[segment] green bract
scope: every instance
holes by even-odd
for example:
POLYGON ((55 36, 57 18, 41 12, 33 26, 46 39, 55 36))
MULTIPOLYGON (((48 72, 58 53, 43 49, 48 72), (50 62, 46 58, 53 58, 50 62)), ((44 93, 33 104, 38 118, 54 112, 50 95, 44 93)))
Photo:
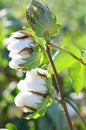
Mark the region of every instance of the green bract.
POLYGON ((33 48, 33 51, 30 57, 26 59, 26 63, 21 65, 21 67, 27 70, 30 70, 36 68, 34 67, 39 67, 42 63, 44 58, 43 53, 41 51, 40 52, 38 48, 33 48))
POLYGON ((61 24, 57 20, 55 16, 50 10, 47 6, 42 3, 40 3, 40 2, 36 0, 32 0, 30 5, 29 6, 26 11, 26 14, 27 20, 29 24, 32 29, 36 34, 37 36, 42 37, 46 37, 48 35, 50 37, 54 35, 59 31, 61 24))

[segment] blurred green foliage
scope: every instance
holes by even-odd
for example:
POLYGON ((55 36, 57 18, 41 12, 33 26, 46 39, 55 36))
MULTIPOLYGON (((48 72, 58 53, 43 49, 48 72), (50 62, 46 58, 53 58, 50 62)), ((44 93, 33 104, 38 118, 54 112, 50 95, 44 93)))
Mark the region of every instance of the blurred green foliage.
MULTIPOLYGON (((14 102, 14 98, 18 92, 17 87, 16 89, 16 84, 22 77, 23 79, 23 74, 20 72, 16 72, 16 71, 9 68, 8 63, 10 59, 9 59, 8 55, 9 53, 6 48, 6 38, 10 36, 11 33, 18 30, 28 26, 25 15, 27 15, 25 13, 27 5, 30 1, 28 0, 14 0, 16 1, 8 0, 0 0, 0 128, 5 126, 9 122, 15 124, 18 130, 68 130, 65 119, 63 115, 64 115, 60 106, 55 103, 52 104, 49 108, 45 116, 40 118, 36 120, 32 120, 26 121, 28 120, 23 119, 23 115, 22 111, 15 106, 14 102)), ((81 50, 86 50, 86 0, 59 0, 55 0, 49 1, 51 0, 46 0, 46 1, 48 5, 53 11, 60 20, 62 24, 62 29, 60 33, 54 38, 54 42, 57 43, 62 46, 68 46, 72 44, 73 45, 77 47, 81 50)), ((66 69, 65 71, 61 72, 60 75, 61 80, 65 94, 66 97, 69 97, 70 93, 74 91, 69 81, 70 78, 66 69)), ((85 130, 84 126, 83 125, 79 120, 78 122, 76 116, 73 120, 73 123, 75 127, 75 130, 85 130)), ((82 103, 80 101, 81 105, 78 105, 78 109, 82 111, 82 103)), ((83 100, 84 103, 86 99, 86 94, 83 100)), ((83 92, 85 94, 86 90, 84 87, 83 92)))

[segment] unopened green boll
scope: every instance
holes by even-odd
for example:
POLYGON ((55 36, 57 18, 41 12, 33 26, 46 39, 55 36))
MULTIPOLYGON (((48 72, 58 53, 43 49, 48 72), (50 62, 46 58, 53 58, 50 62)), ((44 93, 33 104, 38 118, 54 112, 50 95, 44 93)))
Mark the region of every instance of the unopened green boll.
POLYGON ((32 29, 36 34, 37 36, 42 37, 46 37, 47 34, 50 38, 51 37, 54 35, 57 34, 61 26, 60 22, 58 21, 57 21, 56 17, 44 3, 42 3, 37 0, 32 0, 32 1, 26 11, 26 14, 27 20, 29 24, 32 29))

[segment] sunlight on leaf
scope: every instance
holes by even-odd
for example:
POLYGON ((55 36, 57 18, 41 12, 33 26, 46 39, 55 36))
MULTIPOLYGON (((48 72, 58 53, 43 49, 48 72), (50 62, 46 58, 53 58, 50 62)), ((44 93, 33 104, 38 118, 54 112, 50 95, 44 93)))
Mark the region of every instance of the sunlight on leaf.
POLYGON ((69 68, 69 73, 71 77, 72 81, 72 85, 77 95, 81 90, 82 90, 85 84, 85 67, 80 63, 79 62, 75 63, 75 64, 70 67, 72 68, 69 68))
MULTIPOLYGON (((68 69, 69 68, 76 62, 77 62, 77 60, 65 52, 61 51, 58 52, 60 53, 56 52, 57 54, 56 53, 53 57, 54 63, 56 67, 58 73, 62 72, 64 69, 68 69)), ((79 49, 73 45, 69 44, 70 45, 66 45, 64 48, 76 55, 77 57, 81 57, 81 53, 79 49)), ((51 66, 50 67, 50 64, 48 68, 51 73, 53 73, 51 66)))

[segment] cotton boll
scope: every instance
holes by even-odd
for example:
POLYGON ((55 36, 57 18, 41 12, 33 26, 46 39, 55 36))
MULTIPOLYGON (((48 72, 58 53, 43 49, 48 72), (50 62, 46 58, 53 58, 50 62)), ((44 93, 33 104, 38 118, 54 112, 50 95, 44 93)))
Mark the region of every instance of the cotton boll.
POLYGON ((8 44, 7 49, 10 51, 9 56, 9 57, 13 58, 12 59, 9 64, 9 66, 13 69, 17 69, 17 70, 19 69, 20 71, 20 68, 26 69, 27 67, 24 66, 26 64, 28 66, 26 63, 28 62, 27 60, 31 55, 33 52, 33 47, 35 47, 35 41, 31 35, 27 34, 24 30, 22 32, 21 30, 16 32, 8 39, 8 44), (21 67, 22 65, 25 67, 21 67))
POLYGON ((21 67, 20 66, 20 65, 25 63, 27 62, 23 59, 22 58, 20 55, 15 55, 15 57, 13 57, 11 61, 9 63, 9 67, 13 69, 17 68, 15 69, 23 68, 21 67))
POLYGON ((26 35, 23 33, 20 32, 22 31, 17 31, 13 33, 12 34, 8 40, 8 43, 13 42, 11 41, 16 40, 16 36, 18 39, 18 37, 22 37, 26 35))
POLYGON ((14 68, 19 69, 19 65, 17 65, 12 59, 9 63, 9 67, 13 69, 16 69, 14 68))
MULTIPOLYGON (((47 93, 47 91, 46 84, 39 84, 41 83, 35 84, 35 81, 34 80, 31 82, 28 81, 28 82, 25 80, 21 80, 17 85, 19 90, 22 91, 33 91, 41 93, 47 93)), ((28 78, 29 78, 29 77, 28 76, 28 78)))
POLYGON ((9 44, 8 45, 7 49, 10 50, 14 50, 18 52, 22 50, 22 49, 26 47, 30 47, 33 46, 32 43, 32 41, 28 39, 21 39, 13 41, 9 44))
POLYGON ((38 69, 37 68, 30 71, 27 71, 25 79, 20 81, 17 85, 20 91, 31 91, 38 92, 44 94, 46 94, 48 90, 46 86, 46 83, 45 78, 38 74, 38 69))
POLYGON ((13 51, 15 50, 11 51, 10 50, 9 57, 13 58, 17 53, 17 51, 13 51))
POLYGON ((25 59, 23 59, 21 55, 14 55, 16 56, 11 59, 17 64, 20 65, 25 63, 26 62, 25 59))
POLYGON ((43 116, 47 107, 52 103, 52 98, 51 94, 55 93, 54 92, 54 89, 52 89, 52 84, 50 78, 51 77, 47 77, 47 75, 50 76, 49 75, 47 71, 46 72, 47 73, 44 73, 45 71, 43 70, 42 69, 39 75, 38 70, 38 68, 34 68, 36 69, 32 69, 31 71, 27 71, 26 76, 23 80, 19 81, 19 84, 18 82, 17 86, 20 91, 19 93, 15 98, 15 102, 16 106, 22 108, 23 111, 26 112, 31 112, 29 117, 28 115, 27 119, 28 119, 32 117, 36 118, 40 116, 43 116), (49 86, 49 87, 48 89, 48 84, 49 86), (47 79, 49 78, 49 80, 47 79), (49 84, 48 83, 49 81, 49 84), (49 89, 50 88, 50 91, 49 89), (43 73, 42 72, 43 71, 43 73))
POLYGON ((35 107, 39 106, 37 105, 41 103, 43 98, 41 96, 34 94, 30 92, 21 92, 16 96, 15 101, 16 106, 25 108, 30 109, 30 108, 35 109, 37 108, 35 107))

